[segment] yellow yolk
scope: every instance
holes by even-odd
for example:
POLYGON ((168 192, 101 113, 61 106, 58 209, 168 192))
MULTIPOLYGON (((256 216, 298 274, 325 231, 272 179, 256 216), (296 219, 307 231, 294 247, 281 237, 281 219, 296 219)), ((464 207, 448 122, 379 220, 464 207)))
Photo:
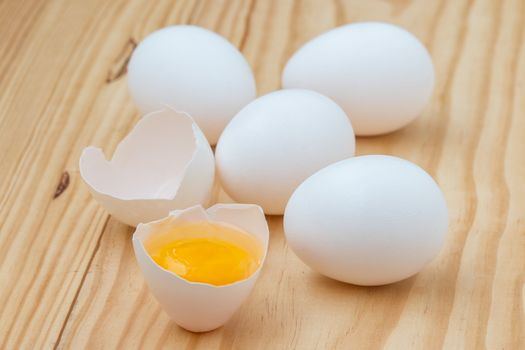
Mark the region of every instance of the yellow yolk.
POLYGON ((256 271, 260 263, 259 257, 240 245, 218 237, 186 237, 163 242, 148 249, 151 257, 157 264, 189 281, 206 283, 218 286, 233 283, 247 278, 256 271))

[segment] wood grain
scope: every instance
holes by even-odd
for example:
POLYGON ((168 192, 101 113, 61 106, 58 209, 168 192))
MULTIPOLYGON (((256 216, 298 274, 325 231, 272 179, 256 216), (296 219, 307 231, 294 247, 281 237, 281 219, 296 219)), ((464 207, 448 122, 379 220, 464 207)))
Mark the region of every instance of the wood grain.
POLYGON ((211 1, 81 0, 5 0, 0 2, 0 193, 0 349, 58 348, 63 349, 135 348, 242 349, 322 349, 339 348, 378 349, 525 349, 525 86, 525 2, 521 0, 368 1, 260 0, 211 1), (77 161, 82 148, 92 143, 110 153, 139 118, 126 89, 125 65, 134 45, 153 30, 170 24, 192 23, 217 31, 241 49, 254 69, 260 95, 279 88, 280 73, 286 60, 302 43, 333 26, 363 20, 379 20, 400 24, 417 35, 428 46, 436 66, 437 83, 433 99, 421 118, 403 130, 384 136, 357 139, 358 154, 394 154, 420 164, 436 178, 446 194, 450 212, 450 227, 446 244, 439 257, 417 276, 397 284, 370 289, 337 283, 311 272, 285 245, 281 217, 268 217, 272 233, 268 259, 253 294, 228 324, 212 333, 193 334, 180 329, 168 319, 151 296, 136 265, 130 241, 132 229, 113 220, 91 197, 79 177, 77 161))

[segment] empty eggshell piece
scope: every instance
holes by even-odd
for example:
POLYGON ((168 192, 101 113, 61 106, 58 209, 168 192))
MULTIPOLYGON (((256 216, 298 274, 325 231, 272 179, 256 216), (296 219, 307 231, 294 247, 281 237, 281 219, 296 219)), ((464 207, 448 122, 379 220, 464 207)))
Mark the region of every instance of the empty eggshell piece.
POLYGON ((155 222, 139 225, 133 236, 133 246, 138 263, 150 290, 162 307, 174 322, 185 329, 196 332, 210 331, 221 326, 228 321, 249 295, 257 279, 265 258, 268 245, 269 233, 267 224, 263 213, 259 206, 245 204, 217 204, 207 210, 199 206, 173 212, 166 218, 155 222), (264 255, 258 268, 249 278, 230 284, 219 286, 197 282, 190 282, 167 270, 157 265, 147 252, 143 243, 157 233, 168 230, 178 225, 183 225, 192 222, 210 222, 231 225, 255 237, 260 243, 264 255))
POLYGON ((432 94, 434 83, 434 70, 430 55, 421 42, 411 33, 395 25, 376 22, 364 22, 342 26, 329 31, 308 42, 293 55, 285 66, 282 77, 283 88, 303 88, 315 90, 331 98, 340 105, 351 119, 356 135, 374 135, 387 133, 403 127, 420 115, 432 94))
POLYGON ((190 114, 195 120, 211 144, 215 144, 220 134, 230 119, 246 104, 256 97, 255 81, 250 67, 243 55, 227 40, 214 32, 195 26, 179 25, 164 28, 154 32, 145 38, 133 52, 128 68, 128 87, 134 101, 143 114, 160 109, 166 104, 190 114))
POLYGON ((343 110, 334 102, 328 98, 313 91, 298 89, 289 89, 274 92, 256 99, 241 110, 228 125, 221 136, 216 149, 216 163, 221 183, 227 193, 238 202, 253 203, 261 206, 266 214, 283 214, 288 199, 298 185, 310 175, 327 165, 354 155, 355 139, 351 124, 343 110))
POLYGON ((91 146, 84 149, 79 164, 81 176, 96 200, 115 218, 131 226, 135 226, 141 222, 147 222, 165 217, 172 210, 205 203, 208 199, 214 180, 214 158, 211 148, 203 134, 189 115, 166 107, 163 110, 151 113, 141 118, 130 134, 125 137, 117 147, 111 160, 107 161, 101 149, 91 146))
POLYGON ((444 196, 435 181, 422 169, 409 161, 389 156, 376 155, 355 157, 335 163, 317 172, 301 184, 293 194, 286 208, 284 225, 287 242, 297 256, 313 269, 326 276, 345 282, 360 285, 382 285, 402 280, 415 274, 437 255, 444 242, 448 224, 448 213, 444 196))

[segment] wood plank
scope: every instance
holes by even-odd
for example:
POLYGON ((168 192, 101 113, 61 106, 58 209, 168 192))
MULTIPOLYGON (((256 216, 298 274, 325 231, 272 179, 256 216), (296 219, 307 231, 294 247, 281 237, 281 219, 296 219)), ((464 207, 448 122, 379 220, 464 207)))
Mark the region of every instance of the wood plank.
POLYGON ((0 348, 222 348, 389 348, 465 348, 514 349, 525 348, 525 185, 525 44, 525 2, 518 0, 379 1, 335 0, 327 3, 312 0, 162 1, 12 0, 0 2, 0 30, 4 39, 0 44, 0 162, 0 284, 5 287, 0 290, 0 348), (135 42, 157 28, 176 23, 193 23, 219 32, 240 47, 255 71, 260 95, 279 88, 282 65, 303 42, 334 26, 361 20, 380 20, 400 24, 417 35, 429 48, 436 66, 437 84, 434 97, 423 116, 409 127, 389 135, 357 139, 358 154, 394 154, 420 164, 436 178, 445 192, 450 211, 450 228, 445 247, 439 257, 415 277, 393 285, 371 288, 357 287, 332 281, 310 271, 287 247, 282 232, 282 217, 269 217, 271 239, 268 259, 253 294, 229 323, 218 330, 200 335, 185 332, 168 319, 149 293, 134 258, 130 240, 132 229, 111 219, 89 195, 78 174, 78 158, 82 147, 95 143, 109 154, 139 118, 127 92, 124 66, 135 42), (70 175, 70 185, 56 199, 52 198, 64 171, 70 175))
MULTIPOLYGON (((126 108, 127 97, 124 86, 104 86, 108 67, 128 35, 126 28, 116 32, 109 31, 117 22, 114 17, 122 3, 67 1, 22 3, 13 1, 10 7, 20 4, 21 11, 14 13, 1 13, 6 17, 14 17, 13 25, 29 26, 22 38, 13 34, 7 47, 16 50, 6 55, 11 61, 3 65, 2 78, 3 92, 0 99, 2 154, 1 187, 0 228, 0 272, 2 287, 0 298, 2 304, 0 348, 40 348, 53 346, 57 339, 107 219, 107 214, 92 201, 78 177, 78 156, 82 147, 92 139, 104 140, 107 146, 112 147, 108 134, 121 139, 134 117, 134 108, 126 108), (70 186, 54 201, 53 195, 64 170, 70 174, 70 186), (37 11, 36 16, 29 15, 26 9, 37 11)), ((132 23, 129 18, 121 26, 132 23)))

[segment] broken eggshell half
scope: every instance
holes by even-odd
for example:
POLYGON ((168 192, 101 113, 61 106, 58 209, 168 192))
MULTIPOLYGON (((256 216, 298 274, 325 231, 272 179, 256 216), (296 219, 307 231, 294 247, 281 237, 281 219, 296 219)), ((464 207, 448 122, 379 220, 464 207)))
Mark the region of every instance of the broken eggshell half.
POLYGON ((215 168, 212 150, 201 130, 188 114, 167 107, 162 110, 149 113, 139 120, 135 127, 118 145, 111 160, 107 161, 101 149, 91 146, 84 149, 81 156, 79 165, 81 177, 88 186, 95 199, 116 219, 131 226, 135 226, 141 222, 148 222, 165 217, 172 210, 205 203, 208 199, 213 185, 215 168))
POLYGON ((253 288, 265 259, 268 247, 269 231, 263 211, 259 206, 248 204, 217 204, 206 210, 201 206, 196 206, 183 210, 172 211, 169 216, 161 220, 145 224, 139 224, 133 236, 133 246, 138 263, 151 292, 172 320, 181 327, 194 332, 201 332, 213 330, 225 324, 246 299, 253 288), (260 243, 261 253, 261 258, 259 266, 255 272, 246 279, 230 284, 219 286, 198 282, 189 282, 176 274, 161 267, 152 259, 146 250, 144 243, 153 238, 156 234, 160 235, 179 226, 203 222, 231 226, 252 236, 260 243))

